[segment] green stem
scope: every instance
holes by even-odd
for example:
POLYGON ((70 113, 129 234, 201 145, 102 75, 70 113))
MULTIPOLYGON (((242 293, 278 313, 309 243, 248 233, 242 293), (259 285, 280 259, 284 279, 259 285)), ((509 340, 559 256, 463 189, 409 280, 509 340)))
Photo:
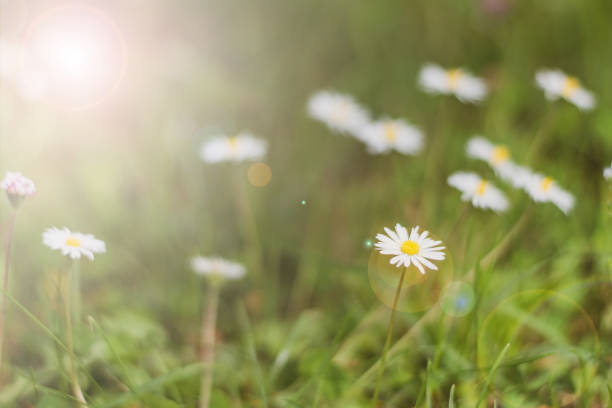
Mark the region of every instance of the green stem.
POLYGON ((380 369, 379 370, 378 377, 374 394, 372 401, 375 408, 378 401, 378 396, 382 378, 385 369, 387 353, 390 345, 394 323, 397 306, 399 299, 403 282, 405 276, 406 268, 404 267, 401 272, 398 285, 396 291, 393 304, 390 321, 388 327, 387 335, 381 359, 380 369))
POLYGON ((249 203, 247 194, 243 180, 240 173, 236 172, 235 177, 234 184, 237 203, 243 220, 242 224, 245 228, 244 233, 246 240, 249 245, 248 253, 251 260, 251 270, 255 276, 260 276, 263 270, 262 248, 259 238, 255 216, 252 208, 249 203))
POLYGON ((219 283, 214 282, 209 284, 208 292, 205 309, 203 310, 201 332, 201 360, 204 366, 204 371, 202 375, 201 381, 200 408, 208 408, 212 389, 214 357, 215 337, 215 331, 217 315, 219 290, 219 283))
POLYGON ((73 260, 73 264, 71 277, 72 281, 72 291, 70 294, 72 305, 72 319, 76 322, 80 322, 82 316, 81 312, 82 308, 81 295, 81 265, 80 260, 73 260))
MULTIPOLYGON (((79 384, 75 361, 73 343, 71 316, 71 283, 74 277, 70 276, 66 280, 66 287, 64 297, 64 315, 66 327, 66 344, 68 351, 70 362, 70 377, 72 390, 74 397, 78 400, 80 408, 87 408, 87 404, 80 386, 79 384)), ((76 261, 72 261, 72 272, 74 272, 76 261)))
POLYGON ((4 328, 7 311, 8 289, 9 277, 10 257, 12 242, 16 214, 16 210, 14 210, 9 222, 7 233, 8 236, 5 254, 5 261, 4 270, 3 287, 2 310, 0 314, 0 375, 2 371, 4 360, 3 348, 4 344, 4 328))

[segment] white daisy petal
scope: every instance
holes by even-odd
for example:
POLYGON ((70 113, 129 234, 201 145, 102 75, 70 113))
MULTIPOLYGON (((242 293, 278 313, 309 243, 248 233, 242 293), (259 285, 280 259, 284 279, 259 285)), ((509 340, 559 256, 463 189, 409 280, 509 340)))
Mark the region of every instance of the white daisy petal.
POLYGON ((193 271, 197 274, 203 276, 212 276, 227 279, 238 279, 243 277, 246 273, 246 269, 242 264, 224 259, 219 257, 208 257, 196 256, 191 259, 191 266, 193 271))
POLYGON ((229 162, 238 163, 244 161, 253 161, 260 160, 267 154, 267 142, 254 136, 247 132, 242 132, 237 135, 232 137, 222 136, 216 136, 205 142, 202 146, 200 152, 200 158, 205 162, 210 163, 229 162))
POLYGON ((554 70, 542 69, 536 72, 535 78, 537 86, 544 91, 546 98, 553 101, 562 98, 578 107, 581 110, 592 110, 596 105, 596 100, 591 92, 583 88, 579 80, 574 77, 569 76, 560 70, 554 70))
POLYGON ((419 226, 411 228, 410 233, 403 225, 397 224, 394 231, 386 227, 384 229, 387 235, 381 234, 375 235, 378 240, 374 245, 378 252, 384 255, 391 255, 390 264, 400 267, 409 267, 413 264, 423 275, 426 269, 435 270, 439 268, 430 260, 445 260, 445 254, 441 250, 445 248, 439 245, 441 241, 428 238, 429 232, 425 231, 419 232, 419 226), (394 245, 389 245, 390 240, 394 245))
POLYGON ((83 234, 76 232, 72 232, 67 228, 60 229, 53 227, 46 230, 42 235, 44 244, 52 249, 61 251, 62 255, 67 256, 73 259, 80 259, 82 254, 91 260, 94 260, 94 254, 99 253, 104 253, 106 250, 105 243, 97 239, 91 234, 83 234))
POLYGON ((424 66, 421 70, 418 81, 423 90, 428 93, 437 94, 448 94, 455 95, 461 102, 477 103, 485 99, 487 92, 487 86, 483 80, 472 75, 464 69, 445 69, 435 64, 429 63, 424 66))

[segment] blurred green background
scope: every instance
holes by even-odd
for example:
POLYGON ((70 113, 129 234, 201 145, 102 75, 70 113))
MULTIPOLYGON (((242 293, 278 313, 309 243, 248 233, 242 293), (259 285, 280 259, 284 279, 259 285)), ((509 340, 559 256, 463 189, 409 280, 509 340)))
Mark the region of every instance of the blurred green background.
MULTIPOLYGON (((16 170, 33 179, 39 192, 18 211, 9 291, 46 325, 59 331, 56 291, 57 276, 69 268, 68 260, 42 246, 41 233, 52 225, 92 233, 107 243, 107 253, 83 264, 84 313, 99 322, 119 353, 119 360, 99 333, 82 323, 76 349, 90 375, 83 378, 88 395, 101 406, 196 406, 199 374, 189 368, 197 359, 204 282, 188 269, 190 256, 217 254, 251 264, 247 224, 234 190, 237 178, 254 212, 264 268, 223 290, 220 306, 213 407, 368 406, 370 387, 347 397, 351 385, 380 357, 389 313, 370 289, 366 270, 371 252, 366 241, 394 222, 425 227, 445 241, 464 205, 445 181, 450 173, 468 169, 493 178, 487 166, 464 157, 465 142, 476 133, 508 146, 516 161, 552 176, 576 197, 576 209, 567 217, 550 204, 536 205, 530 222, 496 265, 478 272, 473 287, 477 303, 469 315, 429 323, 413 337, 410 347, 389 361, 381 396, 388 406, 448 406, 450 385, 455 384, 456 405, 474 407, 482 389, 487 391, 486 403, 514 407, 563 406, 606 407, 610 400, 611 268, 611 227, 604 199, 609 191, 600 172, 612 159, 612 47, 612 3, 607 0, 323 1, 243 0, 209 1, 113 0, 80 3, 109 15, 123 35, 126 49, 126 71, 116 91, 101 104, 87 110, 65 110, 46 102, 23 99, 7 79, 0 88, 0 170, 16 170), (436 154, 370 156, 358 141, 336 135, 306 115, 306 103, 313 91, 328 88, 351 94, 375 115, 405 118, 423 129, 427 141, 436 138, 436 154), (270 185, 255 188, 246 181, 247 165, 206 165, 198 159, 199 146, 210 135, 247 129, 269 141, 270 185), (420 67, 430 61, 446 66, 462 66, 485 78, 492 92, 480 106, 465 105, 449 97, 426 95, 415 84, 420 67), (587 114, 562 101, 550 103, 533 83, 536 69, 558 67, 581 79, 598 97, 598 108, 587 114), (507 313, 498 318, 496 305, 508 297, 531 312, 530 330, 518 329, 507 313), (508 337, 514 342, 508 360, 488 387, 485 379, 493 361, 479 359, 479 347, 490 349, 494 359, 508 337), (163 376, 177 376, 152 385, 138 396, 125 389, 125 367, 134 384, 147 384, 163 376), (539 155, 527 164, 529 145, 540 130, 548 133, 539 155), (341 345, 350 344, 350 358, 342 364, 330 361, 341 345), (527 290, 551 290, 553 296, 527 294, 527 290)), ((7 351, 9 370, 0 394, 1 406, 69 407, 67 382, 54 342, 13 304, 9 309, 7 351)), ((528 196, 498 181, 513 203, 509 212, 499 215, 474 209, 448 245, 454 259, 456 276, 464 276, 510 229, 528 206, 528 196)), ((2 36, 18 42, 37 15, 59 4, 52 1, 25 1, 27 12, 4 0, 2 36)), ((395 331, 397 339, 419 320, 420 314, 400 314, 395 331)), ((10 214, 8 199, 0 203, 2 232, 10 214)))

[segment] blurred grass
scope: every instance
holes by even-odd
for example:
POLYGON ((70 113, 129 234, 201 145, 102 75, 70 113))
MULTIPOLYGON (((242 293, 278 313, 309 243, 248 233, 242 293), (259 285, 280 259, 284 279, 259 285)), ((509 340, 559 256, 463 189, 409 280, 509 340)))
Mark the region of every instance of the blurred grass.
MULTIPOLYGON (((0 89, 0 161, 4 170, 20 170, 37 183, 38 194, 18 212, 10 292, 33 313, 59 334, 54 283, 69 263, 42 246, 40 232, 54 224, 92 233, 106 241, 108 253, 83 266, 83 309, 97 320, 116 349, 113 354, 99 332, 81 328, 76 349, 91 378, 82 378, 92 406, 194 406, 198 395, 197 349, 202 282, 188 269, 187 258, 198 253, 249 259, 230 179, 245 175, 246 166, 206 166, 196 155, 202 139, 216 131, 232 132, 247 128, 270 141, 271 183, 263 189, 247 186, 263 248, 264 274, 226 288, 221 302, 213 406, 264 406, 264 394, 270 407, 333 406, 380 355, 388 316, 368 284, 367 265, 370 251, 363 242, 390 223, 419 224, 443 238, 461 212, 460 195, 445 184, 447 175, 462 168, 493 177, 487 166, 464 157, 465 142, 476 132, 507 145, 518 162, 526 162, 529 145, 545 121, 550 120, 550 137, 530 166, 553 176, 577 197, 577 207, 568 218, 551 205, 537 205, 531 221, 501 261, 475 275, 476 308, 464 318, 449 318, 443 346, 439 341, 437 320, 414 335, 412 346, 389 361, 381 395, 389 406, 413 406, 418 399, 436 407, 448 405, 451 384, 456 384, 455 402, 458 407, 475 406, 480 390, 488 388, 486 404, 511 407, 562 406, 600 407, 609 404, 610 364, 612 241, 601 171, 612 158, 612 86, 610 49, 612 5, 608 0, 508 1, 504 13, 487 12, 484 1, 449 0, 364 2, 345 0, 296 2, 267 0, 189 1, 178 3, 136 0, 95 5, 113 16, 124 33, 129 52, 128 69, 118 92, 104 105, 91 111, 69 112, 21 100, 7 85, 0 89), (351 93, 377 116, 404 117, 421 127, 429 140, 437 137, 440 161, 431 163, 426 156, 369 156, 359 142, 331 134, 324 126, 307 117, 304 105, 312 92, 323 87, 351 93), (416 87, 416 73, 426 61, 462 66, 486 77, 493 93, 482 106, 461 105, 458 101, 424 94, 416 87), (585 115, 563 101, 551 105, 534 85, 533 74, 539 67, 559 67, 580 78, 597 94, 600 108, 585 115), (479 358, 480 346, 496 357, 507 340, 512 336, 512 346, 489 387, 483 387, 494 360, 479 358), (551 290, 572 300, 522 298, 526 290, 551 290), (331 356, 346 342, 352 344, 345 364, 330 363, 331 356), (134 400, 126 386, 123 363, 140 394, 134 400), (251 324, 247 330, 236 311, 243 298, 251 324), (527 325, 515 321, 537 301, 544 303, 531 314, 527 325), (364 330, 355 330, 368 312, 376 315, 364 330), (517 314, 509 316, 498 307, 505 298, 517 314), (428 372, 426 363, 440 353, 439 366, 428 372)), ((61 407, 71 405, 61 354, 35 324, 12 305, 8 325, 9 382, 0 392, 3 406, 61 407)), ((529 202, 525 194, 505 188, 514 206, 502 216, 474 210, 450 246, 458 276, 462 276, 507 233, 529 202)), ((402 314, 395 330, 397 339, 419 320, 420 314, 402 314)), ((367 406, 369 390, 342 403, 342 407, 367 406)), ((8 221, 9 203, 0 203, 1 222, 8 221)), ((32 2, 33 11, 50 6, 44 2, 32 2)))

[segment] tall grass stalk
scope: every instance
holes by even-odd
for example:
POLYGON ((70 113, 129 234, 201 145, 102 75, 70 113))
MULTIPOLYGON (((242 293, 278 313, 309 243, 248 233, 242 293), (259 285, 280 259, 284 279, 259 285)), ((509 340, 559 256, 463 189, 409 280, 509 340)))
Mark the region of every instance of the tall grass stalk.
MULTIPOLYGON (((71 305, 72 295, 71 284, 73 280, 73 276, 69 276, 66 280, 66 286, 64 296, 64 315, 66 327, 66 344, 70 361, 70 378, 72 391, 74 396, 77 400, 81 408, 87 407, 87 403, 85 399, 79 383, 76 367, 74 353, 72 330, 72 320, 71 305)), ((77 261, 73 260, 72 262, 71 275, 75 273, 75 269, 78 268, 77 261)))
POLYGON ((386 339, 382 354, 379 372, 375 390, 372 400, 373 407, 376 407, 378 399, 378 396, 382 379, 386 364, 386 359, 391 340, 397 306, 406 271, 404 266, 401 271, 398 285, 396 291, 394 299, 392 308, 390 321, 388 327, 386 339))
POLYGON ((204 370, 201 379, 200 395, 199 408, 207 408, 209 407, 212 388, 214 361, 215 335, 219 293, 219 283, 210 281, 208 288, 207 297, 204 309, 202 315, 201 338, 201 360, 204 366, 204 370))
POLYGON ((16 211, 14 209, 8 225, 7 232, 7 241, 5 253, 5 259, 3 283, 2 310, 0 314, 0 382, 4 363, 4 355, 3 351, 4 347, 4 329, 7 311, 8 290, 9 278, 10 256, 11 251, 14 227, 16 216, 16 211))
POLYGON ((236 170, 234 177, 234 188, 238 209, 240 213, 242 221, 243 231, 248 247, 247 253, 250 259, 250 271, 257 277, 261 277, 263 270, 263 263, 261 242, 260 241, 254 212, 249 202, 244 180, 244 174, 236 170))

